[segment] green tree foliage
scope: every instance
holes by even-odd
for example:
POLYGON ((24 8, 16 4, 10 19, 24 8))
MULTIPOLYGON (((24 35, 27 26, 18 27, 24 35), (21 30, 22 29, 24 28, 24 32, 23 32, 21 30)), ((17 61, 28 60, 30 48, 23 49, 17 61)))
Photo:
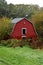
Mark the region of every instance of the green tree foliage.
POLYGON ((27 5, 21 4, 23 5, 19 4, 21 5, 14 5, 12 6, 10 3, 9 5, 11 9, 10 11, 13 12, 13 17, 12 15, 13 19, 15 17, 26 17, 27 14, 29 16, 26 18, 31 18, 31 17, 35 12, 39 11, 39 6, 35 5, 27 5), (13 7, 13 9, 11 8, 13 7), (36 6, 37 6, 37 7, 36 8, 36 6), (21 15, 21 13, 22 13, 22 14, 21 15))
POLYGON ((0 19, 0 41, 2 39, 6 39, 7 37, 7 35, 8 37, 11 30, 11 20, 8 18, 4 17, 0 19))
POLYGON ((21 17, 26 17, 27 14, 29 16, 27 17, 28 19, 32 17, 31 16, 36 12, 39 11, 39 6, 37 5, 27 5, 21 4, 17 5, 11 4, 13 3, 7 4, 8 3, 4 0, 0 0, 0 17, 1 17, 5 16, 10 18, 21 17), (22 13, 22 14, 21 15, 21 13, 22 13))
POLYGON ((0 17, 6 16, 6 14, 7 2, 4 0, 0 0, 0 17))
POLYGON ((35 25, 38 35, 43 38, 43 12, 39 12, 41 13, 36 13, 36 14, 32 16, 32 20, 35 25))
POLYGON ((13 4, 9 4, 7 7, 7 15, 6 16, 10 18, 15 18, 15 16, 16 10, 14 5, 13 4))

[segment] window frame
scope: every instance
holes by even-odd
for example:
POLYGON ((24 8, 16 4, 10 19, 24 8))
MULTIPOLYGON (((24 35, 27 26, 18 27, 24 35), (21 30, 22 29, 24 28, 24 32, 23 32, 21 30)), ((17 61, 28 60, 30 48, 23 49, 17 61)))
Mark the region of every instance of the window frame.
POLYGON ((27 28, 22 28, 22 35, 25 35, 27 32, 27 28), (25 29, 25 34, 23 34, 23 29, 25 29))

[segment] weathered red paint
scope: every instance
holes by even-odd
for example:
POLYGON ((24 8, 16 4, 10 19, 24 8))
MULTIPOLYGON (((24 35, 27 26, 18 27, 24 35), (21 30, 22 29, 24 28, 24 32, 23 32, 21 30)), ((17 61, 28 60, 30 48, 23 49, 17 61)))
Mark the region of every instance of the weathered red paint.
POLYGON ((11 38, 22 39, 22 36, 24 36, 22 33, 22 28, 27 28, 27 33, 25 34, 26 38, 33 38, 31 39, 36 40, 37 36, 37 35, 34 28, 33 24, 31 22, 24 18, 25 19, 20 20, 22 21, 17 22, 15 26, 14 27, 13 31, 10 36, 11 38), (25 22, 25 23, 24 24, 24 22, 25 22))

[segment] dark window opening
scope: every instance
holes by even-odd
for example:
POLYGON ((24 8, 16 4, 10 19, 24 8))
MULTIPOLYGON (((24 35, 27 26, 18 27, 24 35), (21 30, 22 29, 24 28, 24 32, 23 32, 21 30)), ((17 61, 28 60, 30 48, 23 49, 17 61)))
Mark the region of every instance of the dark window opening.
POLYGON ((26 29, 23 29, 23 34, 26 34, 26 29))

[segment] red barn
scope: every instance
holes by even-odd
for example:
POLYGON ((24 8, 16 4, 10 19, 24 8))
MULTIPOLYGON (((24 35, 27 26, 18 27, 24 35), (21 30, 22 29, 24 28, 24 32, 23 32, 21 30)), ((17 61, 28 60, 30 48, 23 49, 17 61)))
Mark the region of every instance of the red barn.
POLYGON ((34 40, 36 40, 37 37, 36 32, 32 23, 25 18, 16 18, 12 20, 13 25, 14 23, 13 31, 11 33, 10 37, 13 38, 19 39, 26 38, 30 38, 34 40))

